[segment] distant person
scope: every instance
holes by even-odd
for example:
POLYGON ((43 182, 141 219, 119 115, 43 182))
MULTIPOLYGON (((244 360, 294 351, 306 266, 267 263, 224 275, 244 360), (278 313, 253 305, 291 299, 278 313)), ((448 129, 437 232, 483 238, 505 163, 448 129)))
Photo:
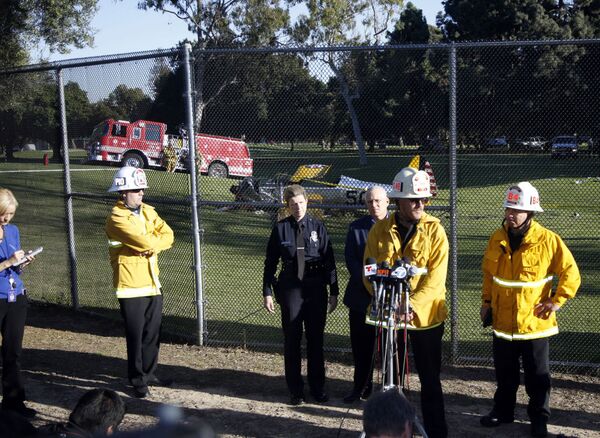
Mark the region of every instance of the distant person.
POLYGON ((413 427, 416 420, 415 410, 403 394, 401 394, 397 387, 373 394, 366 402, 363 413, 363 428, 366 438, 409 438, 413 436, 413 427))
MULTIPOLYGON (((410 279, 410 309, 399 326, 407 329, 408 336, 421 386, 421 407, 425 431, 430 438, 445 438, 448 434, 441 380, 442 340, 447 312, 445 293, 449 251, 449 245, 445 231, 439 219, 425 212, 425 206, 432 195, 430 178, 425 171, 405 166, 395 177, 392 183, 393 189, 387 195, 396 205, 395 213, 373 225, 368 236, 364 257, 364 261, 373 258, 379 264, 385 261, 391 266, 400 259, 408 260, 419 272, 410 279)), ((403 353, 407 351, 403 336, 396 336, 399 365, 404 364, 407 359, 403 353)), ((405 377, 401 368, 398 372, 403 382, 405 377)), ((365 286, 372 290, 365 278, 365 286)))
POLYGON ((542 211, 538 190, 528 182, 521 182, 508 188, 503 205, 505 210, 502 226, 492 234, 483 258, 483 276, 481 316, 482 321, 491 319, 493 331, 493 354, 497 385, 492 411, 479 420, 484 427, 496 427, 503 423, 513 423, 517 392, 520 382, 520 358, 523 364, 525 388, 529 398, 527 412, 531 422, 531 435, 537 437, 547 436, 547 422, 550 415, 549 403, 551 384, 549 369, 549 337, 558 333, 556 313, 568 300, 574 297, 581 283, 580 273, 571 252, 557 234, 545 228, 533 219, 535 214, 542 211), (552 290, 554 277, 558 280, 556 290, 552 290))
POLYGON ((284 357, 286 382, 290 393, 290 405, 302 405, 305 401, 304 384, 301 372, 301 346, 304 331, 306 334, 307 366, 308 382, 313 399, 318 403, 327 402, 329 398, 325 390, 325 366, 323 346, 327 311, 331 312, 337 307, 338 289, 337 274, 332 245, 325 226, 321 221, 306 214, 307 210, 307 197, 305 189, 301 185, 294 184, 284 188, 283 199, 292 215, 279 221, 273 228, 267 245, 263 279, 263 303, 266 310, 271 313, 276 312, 272 293, 281 307, 281 318, 284 337, 284 357), (276 270, 281 259, 282 269, 276 279, 276 270), (329 285, 330 295, 328 299, 327 285, 329 285))
POLYGON ((94 389, 88 391, 81 396, 69 417, 69 422, 62 424, 54 424, 43 426, 39 429, 41 436, 53 436, 63 438, 88 437, 96 437, 109 436, 115 434, 125 415, 125 405, 119 394, 112 390, 108 389, 94 389))
POLYGON ((369 231, 375 222, 387 218, 389 202, 385 189, 379 186, 375 186, 368 189, 365 194, 365 201, 369 214, 353 222, 349 226, 345 244, 345 261, 350 277, 346 288, 343 302, 349 309, 350 336, 354 365, 353 388, 350 394, 344 398, 344 403, 352 403, 360 398, 367 399, 372 390, 373 364, 373 358, 376 328, 365 323, 367 308, 371 301, 371 296, 362 281, 363 271, 363 257, 369 231))
POLYGON ((12 192, 5 188, 0 188, 0 332, 2 336, 1 356, 2 360, 2 410, 8 410, 13 411, 27 418, 34 418, 37 412, 24 404, 25 399, 25 391, 23 378, 21 374, 21 359, 22 347, 28 304, 25 287, 21 279, 21 271, 34 259, 21 249, 19 228, 9 223, 15 215, 18 203, 12 192), (14 266, 25 257, 27 262, 14 266))
POLYGON ((113 271, 113 281, 125 326, 127 349, 128 377, 136 397, 145 398, 149 392, 148 385, 170 386, 173 380, 158 378, 155 373, 158 361, 163 302, 161 286, 159 279, 158 254, 172 247, 174 240, 174 233, 167 223, 159 216, 153 207, 143 202, 144 191, 148 188, 145 172, 141 169, 125 166, 116 172, 109 192, 118 192, 119 198, 106 221, 106 233, 108 237, 110 259, 113 271))

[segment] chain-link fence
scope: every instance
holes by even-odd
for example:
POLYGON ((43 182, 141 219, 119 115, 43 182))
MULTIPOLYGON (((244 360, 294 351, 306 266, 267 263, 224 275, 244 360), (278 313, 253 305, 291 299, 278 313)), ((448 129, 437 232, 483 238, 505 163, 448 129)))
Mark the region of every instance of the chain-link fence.
MULTIPOLYGON (((503 193, 511 183, 530 180, 540 191, 544 212, 535 218, 561 235, 574 254, 584 278, 577 297, 559 311, 560 334, 551 341, 551 358, 564 369, 600 365, 600 356, 594 346, 599 335, 595 314, 600 310, 599 279, 595 269, 600 257, 598 219, 600 182, 597 142, 600 138, 597 72, 600 68, 600 41, 586 41, 552 41, 281 50, 211 50, 195 53, 187 64, 187 49, 68 61, 2 72, 0 86, 7 101, 0 107, 0 141, 8 160, 0 164, 0 185, 12 188, 21 203, 16 217, 25 247, 44 246, 45 250, 25 277, 32 298, 117 317, 103 224, 115 199, 106 193, 117 166, 124 162, 148 167, 149 186, 145 198, 175 230, 175 246, 160 256, 161 276, 165 298, 165 330, 174 335, 213 345, 279 346, 282 340, 279 318, 262 311, 261 282, 266 241, 281 207, 281 189, 292 180, 308 188, 310 213, 323 219, 332 237, 342 293, 348 279, 342 255, 348 223, 367 212, 362 205, 364 184, 390 184, 397 171, 419 154, 421 167, 429 163, 439 190, 428 210, 441 219, 452 243, 447 299, 451 312, 446 328, 446 358, 454 363, 483 363, 491 361, 491 334, 479 321, 482 256, 490 234, 501 224, 503 193), (189 138, 197 138, 198 160, 193 163, 189 138), (51 159, 60 153, 67 159, 65 167, 51 159), (48 142, 55 151, 42 149, 48 142)), ((349 350, 347 311, 341 306, 327 321, 326 348, 349 350)))

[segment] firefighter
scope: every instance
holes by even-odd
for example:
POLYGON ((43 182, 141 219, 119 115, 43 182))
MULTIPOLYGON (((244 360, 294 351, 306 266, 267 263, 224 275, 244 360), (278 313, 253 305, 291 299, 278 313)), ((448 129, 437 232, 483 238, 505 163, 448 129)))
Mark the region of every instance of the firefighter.
POLYGON ((174 241, 174 235, 172 230, 150 205, 143 203, 144 190, 148 188, 145 172, 141 169, 125 166, 116 172, 109 192, 118 192, 119 198, 107 219, 105 229, 108 237, 110 261, 113 269, 113 282, 124 321, 127 347, 128 377, 136 397, 144 398, 149 394, 148 385, 153 384, 170 386, 172 380, 158 378, 155 373, 158 361, 163 301, 161 286, 159 279, 158 254, 172 246, 174 241))
POLYGON ((369 231, 376 222, 387 218, 389 201, 386 191, 381 186, 375 186, 368 189, 365 194, 365 201, 369 214, 351 223, 346 237, 345 250, 345 263, 350 275, 344 296, 344 303, 349 309, 350 336, 354 366, 353 390, 343 399, 344 403, 352 403, 360 398, 367 399, 372 390, 372 379, 373 373, 372 360, 375 338, 375 327, 365 323, 365 315, 372 298, 362 282, 363 270, 363 257, 369 231))
POLYGON ((479 420, 484 427, 496 427, 502 423, 513 423, 517 391, 520 381, 520 357, 523 363, 526 391, 529 397, 527 412, 531 422, 531 436, 547 436, 547 421, 550 415, 549 402, 551 382, 549 371, 549 337, 558 333, 556 313, 567 300, 574 297, 581 282, 579 271, 572 254, 558 235, 542 226, 533 219, 535 213, 542 212, 538 191, 528 182, 521 182, 508 188, 503 204, 505 211, 502 226, 493 233, 487 246, 482 262, 483 276, 481 316, 483 322, 491 316, 493 332, 493 354, 497 385, 492 411, 479 420), (554 275, 558 278, 557 288, 552 292, 554 275))
POLYGON ((306 214, 307 206, 307 194, 302 186, 295 184, 285 188, 283 198, 291 213, 288 217, 277 222, 272 231, 267 245, 263 279, 263 304, 268 312, 274 313, 273 293, 281 308, 281 318, 284 337, 284 355, 286 383, 290 392, 290 405, 299 405, 305 402, 303 379, 301 373, 301 344, 304 326, 306 337, 308 381, 311 395, 316 402, 323 403, 328 401, 328 396, 324 389, 325 381, 325 368, 323 348, 323 341, 327 310, 331 313, 337 307, 338 285, 333 249, 325 225, 320 221, 306 214), (282 269, 277 280, 275 276, 280 258, 282 263, 282 269), (330 296, 326 295, 328 284, 330 296))
MULTIPOLYGON (((405 167, 394 177, 392 190, 387 196, 396 203, 396 212, 388 217, 375 223, 369 232, 363 262, 372 257, 379 263, 386 261, 392 266, 398 259, 406 258, 418 269, 417 273, 410 281, 411 294, 410 299, 411 310, 405 317, 411 345, 417 370, 421 384, 421 406, 425 431, 429 437, 447 437, 447 429, 443 396, 440 378, 442 349, 442 339, 447 311, 445 296, 449 247, 445 231, 438 219, 424 212, 424 208, 431 196, 429 175, 425 172, 411 167, 405 167)), ((396 336, 399 352, 405 352, 403 336, 396 336)), ((372 290, 366 279, 363 280, 368 291, 372 290)), ((398 363, 404 363, 405 357, 400 357, 398 363)))
POLYGON ((163 164, 167 172, 175 172, 178 158, 177 154, 173 146, 170 142, 164 147, 163 154, 163 164))

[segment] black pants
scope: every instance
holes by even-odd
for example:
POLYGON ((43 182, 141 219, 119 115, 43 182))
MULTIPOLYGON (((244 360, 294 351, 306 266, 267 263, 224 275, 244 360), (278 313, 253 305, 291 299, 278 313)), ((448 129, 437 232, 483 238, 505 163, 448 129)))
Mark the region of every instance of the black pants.
MULTIPOLYGON (((439 326, 424 330, 409 330, 408 333, 415 363, 421 384, 421 407, 425 431, 429 438, 446 437, 448 433, 446 421, 443 395, 440 378, 441 366, 442 340, 444 329, 444 323, 439 326)), ((404 347, 403 331, 398 329, 397 338, 400 365, 402 368, 404 347)))
POLYGON ((548 418, 550 414, 549 402, 551 386, 551 380, 549 370, 549 339, 545 338, 529 340, 509 341, 493 336, 493 355, 496 374, 497 388, 494 397, 494 409, 500 416, 513 417, 516 403, 516 395, 520 382, 520 368, 519 357, 523 363, 525 387, 529 398, 527 411, 531 420, 542 416, 548 418))
POLYGON ((281 317, 284 336, 284 357, 286 382, 291 395, 303 395, 303 381, 301 373, 301 342, 304 329, 306 336, 307 360, 307 374, 309 387, 312 393, 319 393, 323 391, 325 380, 325 369, 323 348, 324 330, 326 321, 327 301, 327 289, 321 277, 308 278, 301 281, 294 278, 280 279, 279 288, 277 299, 280 304, 282 313, 281 317))
POLYGON ((373 370, 373 362, 374 346, 376 331, 376 327, 365 323, 366 311, 358 312, 360 311, 349 310, 350 332, 350 336, 354 365, 354 380, 353 392, 356 394, 370 393, 372 388, 373 370))
POLYGON ((28 305, 28 301, 25 295, 17 295, 16 302, 10 303, 5 299, 0 299, 0 330, 2 337, 1 355, 2 357, 2 385, 3 395, 2 406, 7 407, 14 406, 22 403, 25 399, 24 383, 21 374, 21 362, 22 344, 28 305))
POLYGON ((157 366, 160 342, 160 334, 162 314, 163 299, 162 295, 155 296, 118 299, 125 326, 128 367, 128 378, 132 385, 136 386, 147 385, 149 377, 153 375, 157 366))

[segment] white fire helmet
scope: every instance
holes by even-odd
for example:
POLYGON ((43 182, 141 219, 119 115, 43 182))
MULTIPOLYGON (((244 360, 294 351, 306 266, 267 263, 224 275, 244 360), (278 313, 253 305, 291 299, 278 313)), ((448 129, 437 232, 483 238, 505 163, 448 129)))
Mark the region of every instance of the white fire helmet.
POLYGON ((506 208, 511 208, 517 210, 536 212, 544 212, 540 205, 540 200, 538 191, 530 182, 519 182, 518 184, 512 186, 507 189, 503 206, 506 208))
POLYGON ((143 169, 129 166, 124 166, 117 171, 113 179, 112 185, 108 190, 108 192, 117 192, 129 190, 144 189, 148 188, 146 177, 145 173, 143 169))
POLYGON ((432 196, 430 189, 430 177, 425 171, 416 169, 411 167, 405 167, 398 172, 392 183, 392 190, 388 194, 388 198, 392 199, 405 198, 409 199, 413 198, 427 198, 432 196))

